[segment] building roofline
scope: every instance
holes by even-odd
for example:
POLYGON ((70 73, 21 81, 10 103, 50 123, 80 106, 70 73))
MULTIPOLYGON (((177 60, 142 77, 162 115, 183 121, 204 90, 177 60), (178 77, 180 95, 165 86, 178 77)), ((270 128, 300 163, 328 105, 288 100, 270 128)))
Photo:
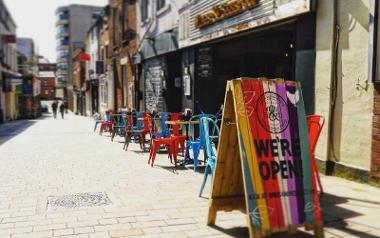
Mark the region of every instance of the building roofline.
POLYGON ((81 7, 96 8, 102 9, 105 7, 103 6, 99 6, 84 4, 69 4, 71 5, 61 6, 57 8, 55 13, 57 13, 61 10, 67 9, 67 10, 71 7, 81 7))
POLYGON ((13 18, 13 17, 10 11, 9 10, 9 9, 3 0, 0 0, 0 2, 4 7, 5 11, 7 12, 12 23, 14 24, 15 28, 17 28, 17 25, 14 19, 13 18))

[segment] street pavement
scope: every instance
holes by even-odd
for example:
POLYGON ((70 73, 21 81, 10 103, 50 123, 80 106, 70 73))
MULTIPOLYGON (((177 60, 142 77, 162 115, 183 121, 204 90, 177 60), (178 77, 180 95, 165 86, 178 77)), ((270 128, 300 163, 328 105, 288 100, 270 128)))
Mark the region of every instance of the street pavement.
MULTIPOLYGON (((245 216, 239 212, 218 212, 216 226, 210 227, 206 225, 210 184, 208 183, 202 199, 197 196, 203 173, 179 167, 175 169, 164 154, 159 155, 153 168, 147 165, 148 154, 143 152, 133 143, 128 151, 123 150, 122 138, 118 137, 112 143, 108 134, 101 136, 93 132, 93 121, 89 118, 68 114, 64 120, 59 119, 55 120, 48 114, 38 120, 23 120, 0 125, 0 237, 85 237, 89 238, 116 237, 247 237, 248 233, 245 224, 245 216), (66 208, 53 208, 47 205, 48 198, 85 193, 107 194, 109 201, 102 204, 94 199, 101 206, 66 208)), ((326 194, 321 197, 324 216, 326 237, 367 237, 371 238, 380 237, 380 190, 370 186, 332 177, 321 176, 326 194)), ((301 231, 297 235, 278 234, 270 237, 312 237, 309 233, 301 231)), ((71 206, 65 197, 56 204, 71 206)))

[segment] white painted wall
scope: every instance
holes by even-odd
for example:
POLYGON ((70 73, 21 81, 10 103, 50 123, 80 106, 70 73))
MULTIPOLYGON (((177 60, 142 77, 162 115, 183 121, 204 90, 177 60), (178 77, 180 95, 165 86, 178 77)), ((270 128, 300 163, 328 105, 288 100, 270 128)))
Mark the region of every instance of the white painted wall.
POLYGON ((157 10, 157 6, 156 1, 149 1, 148 12, 148 20, 145 22, 141 22, 141 0, 137 0, 137 35, 140 43, 145 33, 149 30, 149 36, 153 37, 162 33, 170 30, 178 26, 179 15, 178 14, 179 9, 183 7, 188 1, 186 0, 166 0, 166 6, 158 11, 157 10))
MULTIPOLYGON (((369 29, 369 0, 347 0, 345 1, 338 1, 338 23, 340 30, 339 38, 338 71, 338 86, 336 108, 332 113, 334 114, 333 139, 333 144, 336 160, 353 167, 358 167, 366 170, 370 170, 372 131, 373 101, 373 86, 368 77, 369 29)), ((317 23, 317 30, 316 49, 317 53, 316 62, 316 113, 324 115, 328 120, 329 116, 331 72, 332 67, 331 62, 333 35, 333 1, 329 0, 318 0, 317 23)), ((324 129, 317 148, 317 157, 327 159, 328 132, 327 124, 324 129)))

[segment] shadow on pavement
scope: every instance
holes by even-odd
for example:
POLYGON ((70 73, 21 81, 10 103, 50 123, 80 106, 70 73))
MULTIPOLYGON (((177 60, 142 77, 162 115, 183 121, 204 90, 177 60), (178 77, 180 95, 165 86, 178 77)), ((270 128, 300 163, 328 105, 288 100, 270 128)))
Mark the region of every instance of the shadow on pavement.
POLYGON ((44 119, 52 117, 44 114, 42 116, 36 119, 17 120, 15 121, 8 122, 0 125, 0 145, 1 145, 7 141, 18 135, 33 125, 38 121, 41 120, 46 120, 44 119))
MULTIPOLYGON (((370 205, 379 205, 379 202, 353 198, 341 197, 331 194, 324 193, 320 198, 321 205, 324 221, 325 234, 333 235, 330 237, 344 237, 342 236, 337 236, 332 230, 339 230, 340 234, 344 233, 347 237, 375 238, 379 238, 379 235, 371 234, 365 231, 367 227, 369 231, 375 229, 367 224, 356 224, 353 222, 349 223, 344 220, 364 215, 364 214, 348 209, 339 206, 350 202, 351 201, 357 201, 361 203, 367 203, 370 205)), ((249 237, 248 228, 246 227, 242 227, 224 228, 221 226, 216 225, 211 227, 229 236, 238 238, 243 237, 249 237)), ((291 235, 284 232, 272 234, 267 238, 301 238, 314 237, 314 235, 305 232, 299 229, 299 232, 291 235)))
MULTIPOLYGON (((347 197, 329 193, 325 193, 320 196, 321 209, 323 214, 325 233, 326 236, 331 237, 345 237, 378 238, 380 237, 375 234, 371 234, 371 230, 376 230, 375 226, 370 224, 377 224, 375 220, 369 223, 362 221, 358 222, 350 220, 353 218, 357 219, 362 216, 368 215, 365 209, 378 209, 380 212, 380 202, 372 200, 363 199, 356 197, 347 197)), ((230 227, 217 219, 216 225, 211 227, 231 237, 249 237, 248 228, 246 227, 230 227)), ((299 232, 291 235, 286 232, 271 234, 268 238, 301 238, 314 237, 313 232, 305 231, 303 227, 300 227, 299 232)), ((166 166, 155 164, 155 167, 166 170, 171 173, 180 174, 180 171, 189 170, 193 170, 193 165, 180 166, 174 167, 174 165, 166 166)), ((197 173, 203 174, 205 167, 203 164, 197 166, 197 173)), ((139 154, 147 152, 139 151, 133 151, 139 154)), ((166 154, 166 151, 160 151, 160 154, 166 154)), ((179 165, 182 161, 178 160, 179 165)), ((203 199, 207 199, 206 197, 202 197, 203 199)))

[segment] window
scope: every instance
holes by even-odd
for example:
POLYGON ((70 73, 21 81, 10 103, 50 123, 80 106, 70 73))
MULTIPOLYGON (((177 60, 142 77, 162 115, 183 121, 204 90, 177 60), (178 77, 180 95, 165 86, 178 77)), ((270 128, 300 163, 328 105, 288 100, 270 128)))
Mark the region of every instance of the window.
POLYGON ((44 86, 48 86, 48 80, 45 80, 44 82, 44 86))
POLYGON ((49 91, 48 93, 48 90, 45 90, 45 95, 48 95, 49 91))
POLYGON ((147 20, 148 16, 148 10, 149 4, 149 0, 142 0, 141 3, 140 7, 141 15, 141 21, 144 22, 147 20))
POLYGON ((114 29, 113 40, 114 46, 120 46, 120 37, 121 39, 120 32, 120 17, 120 12, 118 8, 114 8, 113 11, 113 19, 114 29))
POLYGON ((128 21, 129 16, 128 12, 128 8, 129 2, 131 0, 124 0, 124 7, 123 11, 124 9, 123 20, 123 27, 124 39, 125 37, 125 33, 128 29, 129 22, 128 21))
POLYGON ((165 6, 165 2, 167 1, 164 0, 157 0, 157 11, 161 9, 165 6))

